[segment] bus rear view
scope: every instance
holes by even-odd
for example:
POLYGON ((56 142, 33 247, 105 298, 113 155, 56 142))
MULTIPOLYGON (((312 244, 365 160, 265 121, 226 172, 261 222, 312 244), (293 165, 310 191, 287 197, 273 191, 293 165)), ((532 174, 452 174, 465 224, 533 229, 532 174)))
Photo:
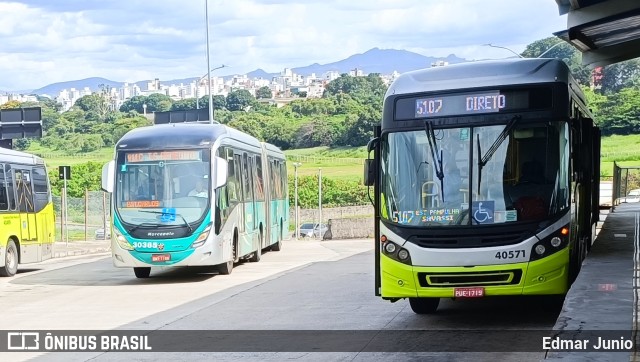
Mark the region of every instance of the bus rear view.
POLYGON ((415 313, 436 312, 440 298, 462 298, 507 295, 562 295, 566 292, 591 244, 598 215, 599 133, 592 122, 581 91, 562 62, 548 59, 519 59, 493 62, 480 62, 422 70, 401 75, 390 87, 385 98, 382 124, 368 148, 374 155, 368 162, 364 180, 375 189, 374 203, 376 214, 376 294, 393 301, 407 297, 415 313))

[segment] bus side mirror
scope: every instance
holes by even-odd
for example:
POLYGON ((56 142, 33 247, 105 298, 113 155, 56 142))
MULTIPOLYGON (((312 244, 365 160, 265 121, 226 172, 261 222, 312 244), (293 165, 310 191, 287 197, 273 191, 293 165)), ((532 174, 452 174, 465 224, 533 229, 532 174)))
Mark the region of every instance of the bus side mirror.
POLYGON ((102 171, 102 182, 101 189, 107 192, 112 193, 114 188, 115 174, 115 161, 111 160, 103 166, 102 171))
POLYGON ((217 156, 215 158, 215 179, 214 190, 227 184, 228 174, 228 162, 224 159, 217 156))
POLYGON ((366 159, 364 165, 364 185, 367 186, 373 186, 375 181, 375 168, 374 166, 375 164, 373 159, 366 159))

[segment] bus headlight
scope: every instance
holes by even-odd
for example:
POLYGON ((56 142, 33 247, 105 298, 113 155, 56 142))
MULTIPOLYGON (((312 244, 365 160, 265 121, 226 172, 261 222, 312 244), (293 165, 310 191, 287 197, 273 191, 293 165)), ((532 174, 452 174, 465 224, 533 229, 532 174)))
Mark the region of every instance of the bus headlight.
POLYGON ((114 228, 114 232, 115 238, 118 244, 122 249, 132 251, 130 250, 134 250, 134 249, 133 245, 129 243, 126 239, 118 230, 114 228))
POLYGON ((396 245, 393 243, 389 242, 385 244, 385 251, 390 254, 395 252, 396 250, 396 245))
POLYGON ((569 225, 566 225, 555 231, 532 246, 530 261, 533 261, 545 258, 567 247, 569 240, 569 225))
POLYGON ((209 224, 200 234, 197 239, 193 242, 191 246, 192 248, 196 248, 202 246, 206 241, 209 235, 211 228, 212 224, 209 224))
POLYGON ((410 256, 409 251, 403 248, 391 241, 387 239, 386 235, 382 235, 380 239, 381 243, 381 252, 385 255, 391 258, 396 261, 400 262, 404 264, 411 265, 411 260, 410 256))

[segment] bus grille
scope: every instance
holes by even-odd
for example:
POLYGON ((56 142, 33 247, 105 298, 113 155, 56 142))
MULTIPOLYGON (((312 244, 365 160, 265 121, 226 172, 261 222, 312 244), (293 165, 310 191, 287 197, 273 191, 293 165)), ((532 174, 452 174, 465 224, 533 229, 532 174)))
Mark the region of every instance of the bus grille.
POLYGON ((516 285, 520 283, 522 274, 522 270, 515 269, 513 270, 487 271, 486 272, 434 273, 418 273, 418 279, 421 287, 445 287, 468 286, 486 286, 509 285, 516 285))
POLYGON ((459 248, 482 247, 487 247, 511 245, 521 242, 531 235, 520 231, 506 232, 499 234, 494 233, 482 235, 453 235, 441 234, 414 236, 409 238, 408 241, 422 247, 433 248, 459 248))

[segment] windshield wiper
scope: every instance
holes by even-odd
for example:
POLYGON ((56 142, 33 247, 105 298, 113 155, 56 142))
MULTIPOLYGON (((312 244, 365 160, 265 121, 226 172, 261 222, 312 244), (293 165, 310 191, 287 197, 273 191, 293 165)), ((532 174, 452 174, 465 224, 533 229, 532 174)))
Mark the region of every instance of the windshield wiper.
MULTIPOLYGON (((180 217, 184 223, 188 228, 190 233, 194 232, 193 231, 193 229, 191 226, 181 214, 177 213, 173 214, 160 211, 146 210, 139 210, 139 212, 156 214, 163 215, 175 215, 180 217)), ((161 224, 157 226, 163 226, 165 225, 161 224)))
POLYGON ((437 147, 435 135, 431 122, 425 122, 425 131, 426 131, 430 149, 434 164, 436 175, 440 181, 440 192, 443 204, 444 202, 443 182, 444 176, 442 162, 443 155, 441 149, 439 157, 437 151, 437 147))
POLYGON ((521 120, 521 116, 514 116, 506 125, 505 127, 484 155, 480 157, 482 155, 479 134, 477 134, 478 162, 478 171, 477 194, 480 195, 480 190, 482 175, 482 169, 489 161, 498 149, 503 142, 508 136, 509 132, 513 129, 517 121, 521 120))
POLYGON ((143 222, 143 223, 135 225, 134 227, 129 230, 129 234, 130 233, 134 231, 140 227, 145 226, 153 226, 157 227, 159 226, 163 226, 162 224, 146 222, 143 222))

